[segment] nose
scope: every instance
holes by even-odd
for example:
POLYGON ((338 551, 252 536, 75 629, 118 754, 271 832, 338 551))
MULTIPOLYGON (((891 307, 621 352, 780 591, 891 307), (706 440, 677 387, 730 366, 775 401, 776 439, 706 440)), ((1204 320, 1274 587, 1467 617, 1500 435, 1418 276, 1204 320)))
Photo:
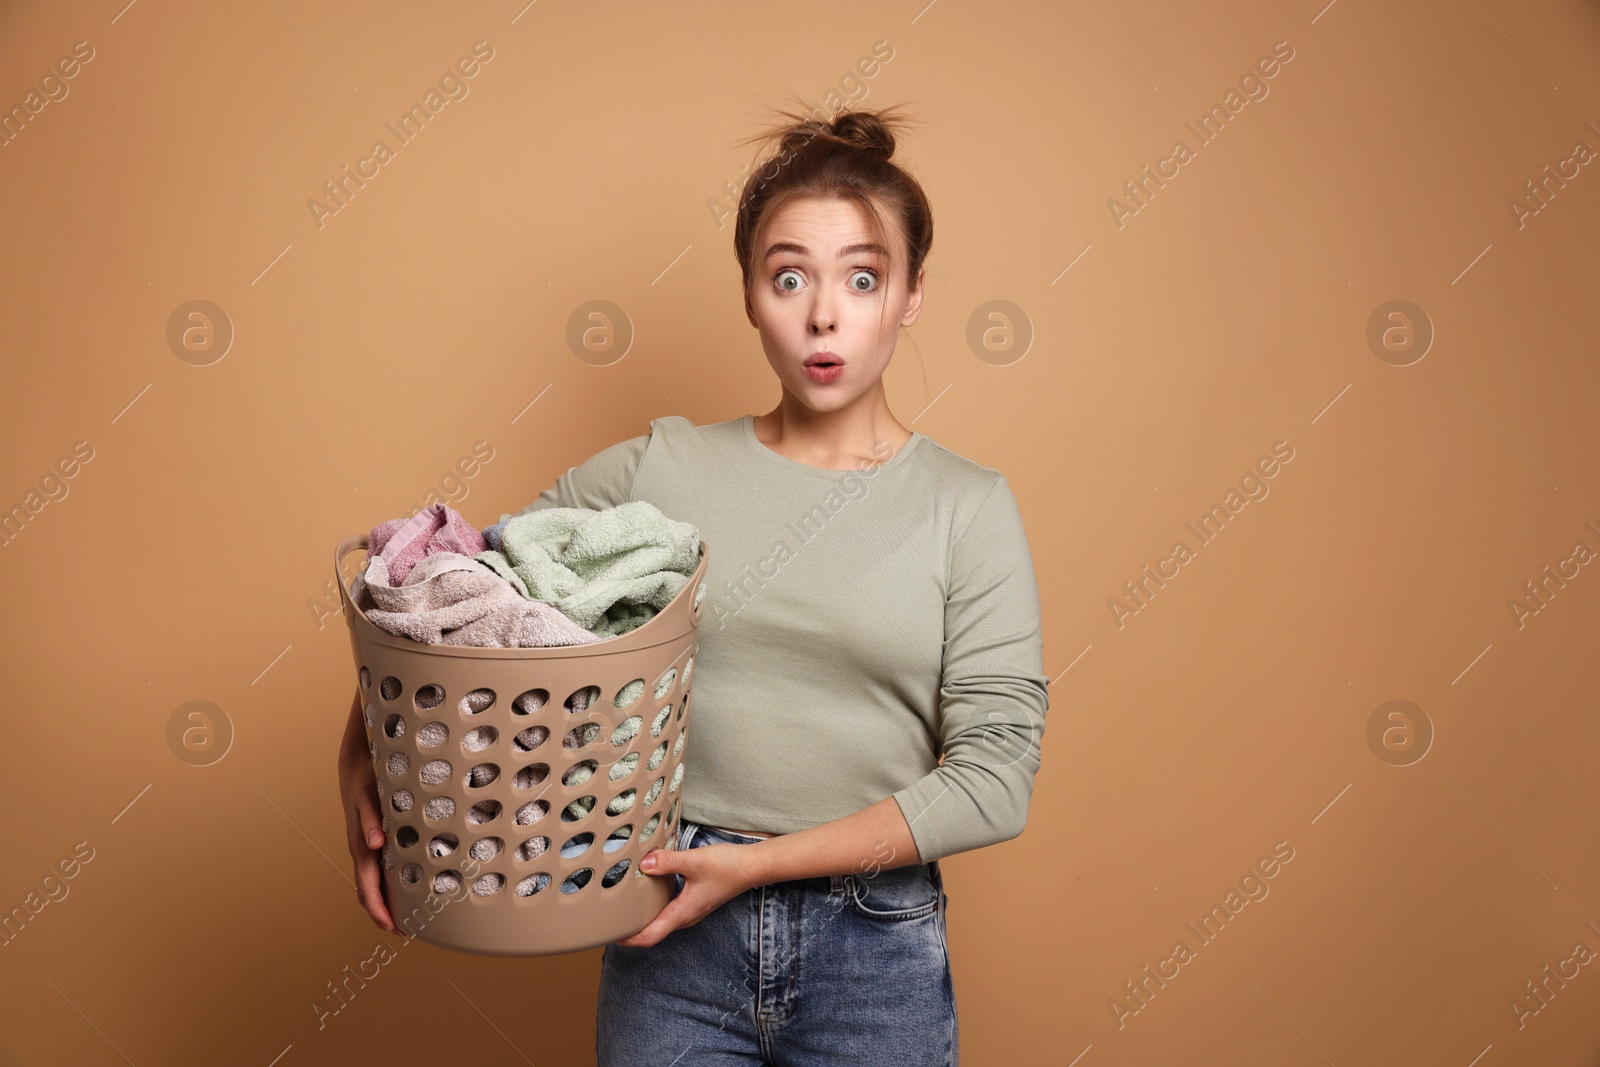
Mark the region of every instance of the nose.
POLYGON ((832 332, 837 327, 831 309, 822 298, 818 298, 811 306, 809 320, 809 329, 813 335, 832 332))

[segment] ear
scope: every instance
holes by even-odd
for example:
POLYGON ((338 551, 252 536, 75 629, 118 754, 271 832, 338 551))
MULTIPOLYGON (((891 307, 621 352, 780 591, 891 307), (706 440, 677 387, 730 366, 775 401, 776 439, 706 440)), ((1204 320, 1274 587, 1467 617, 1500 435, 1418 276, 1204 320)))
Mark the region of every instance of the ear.
POLYGON ((905 312, 902 316, 900 323, 903 327, 910 327, 919 317, 923 299, 926 274, 925 269, 919 271, 915 287, 911 290, 905 312))

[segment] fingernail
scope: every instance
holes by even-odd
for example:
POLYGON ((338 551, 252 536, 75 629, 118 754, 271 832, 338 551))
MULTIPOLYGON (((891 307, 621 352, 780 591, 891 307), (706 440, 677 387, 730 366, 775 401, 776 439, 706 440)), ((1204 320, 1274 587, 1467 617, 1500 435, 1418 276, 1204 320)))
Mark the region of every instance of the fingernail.
POLYGON ((656 866, 656 858, 652 855, 647 855, 641 862, 641 869, 648 871, 653 870, 656 866))
POLYGON ((384 839, 382 834, 378 832, 373 832, 369 837, 369 842, 374 848, 382 844, 384 839))

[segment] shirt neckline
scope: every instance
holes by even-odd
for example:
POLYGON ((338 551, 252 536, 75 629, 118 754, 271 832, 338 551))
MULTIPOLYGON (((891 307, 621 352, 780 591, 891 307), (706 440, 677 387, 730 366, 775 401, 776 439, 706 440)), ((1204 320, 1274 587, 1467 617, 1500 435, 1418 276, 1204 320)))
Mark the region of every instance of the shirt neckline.
POLYGON ((740 418, 743 435, 753 451, 772 463, 788 469, 831 480, 853 473, 875 475, 896 466, 924 439, 924 435, 914 430, 906 443, 888 461, 864 469, 855 467, 843 469, 822 468, 803 463, 777 453, 761 442, 754 432, 754 415, 746 414, 740 418))

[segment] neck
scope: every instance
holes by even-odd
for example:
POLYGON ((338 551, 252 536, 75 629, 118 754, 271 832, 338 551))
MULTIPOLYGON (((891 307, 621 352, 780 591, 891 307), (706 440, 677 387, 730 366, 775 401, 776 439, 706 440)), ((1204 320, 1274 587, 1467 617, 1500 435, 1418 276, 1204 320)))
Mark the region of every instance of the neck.
POLYGON ((842 469, 860 464, 876 465, 885 462, 903 448, 913 434, 894 417, 880 388, 865 395, 852 405, 835 411, 819 412, 809 408, 787 391, 773 410, 754 419, 758 439, 774 451, 808 465, 842 469))

